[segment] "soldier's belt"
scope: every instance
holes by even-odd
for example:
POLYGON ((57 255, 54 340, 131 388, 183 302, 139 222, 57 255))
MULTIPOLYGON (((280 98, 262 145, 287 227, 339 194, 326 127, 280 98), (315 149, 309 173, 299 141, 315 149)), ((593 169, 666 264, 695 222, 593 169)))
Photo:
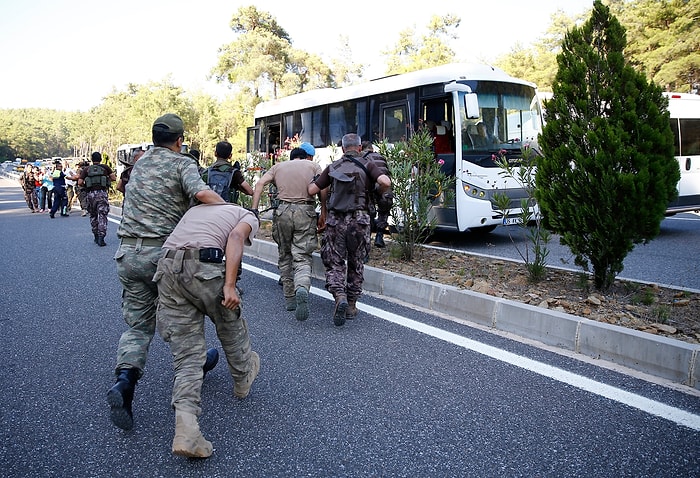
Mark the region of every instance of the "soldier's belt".
MULTIPOLYGON (((224 251, 218 248, 202 248, 200 249, 187 249, 183 250, 183 259, 192 259, 207 263, 223 263, 224 251)), ((174 258, 179 251, 171 249, 167 249, 164 258, 174 258)))
POLYGON ((281 203, 288 204, 307 205, 314 205, 315 207, 316 202, 313 200, 304 201, 298 202, 293 202, 284 200, 280 200, 281 203))
POLYGON ((130 245, 139 245, 149 247, 161 247, 165 241, 160 239, 152 238, 143 238, 125 237, 121 237, 121 244, 130 245))

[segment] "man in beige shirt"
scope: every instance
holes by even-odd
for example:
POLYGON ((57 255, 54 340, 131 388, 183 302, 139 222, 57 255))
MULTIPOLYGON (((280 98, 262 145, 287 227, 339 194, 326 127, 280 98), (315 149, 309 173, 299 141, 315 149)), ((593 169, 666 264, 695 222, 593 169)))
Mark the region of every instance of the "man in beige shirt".
POLYGON ((307 191, 308 184, 321 172, 320 166, 312 160, 315 151, 310 143, 305 143, 299 148, 294 148, 290 153, 290 160, 273 165, 257 182, 254 190, 252 208, 257 210, 264 187, 271 182, 277 185, 279 204, 273 213, 273 238, 278 245, 278 262, 287 311, 295 310, 296 319, 302 321, 307 319, 309 314, 308 301, 308 294, 311 284, 312 254, 318 247, 317 228, 321 228, 325 220, 325 210, 321 210, 321 216, 317 220, 315 199, 307 191))
POLYGON ((163 245, 163 252, 153 279, 157 283, 159 296, 157 323, 159 333, 169 345, 173 356, 175 373, 171 404, 176 412, 176 427, 172 447, 173 453, 188 457, 209 457, 212 453, 212 444, 203 437, 199 428, 198 417, 201 413, 201 391, 206 350, 204 331, 204 315, 209 316, 215 325, 234 383, 234 395, 242 400, 247 396, 259 370, 260 358, 251 348, 247 325, 241 314, 241 302, 236 289, 237 273, 245 244, 249 246, 260 225, 255 214, 235 204, 219 203, 198 205, 188 210, 163 245))

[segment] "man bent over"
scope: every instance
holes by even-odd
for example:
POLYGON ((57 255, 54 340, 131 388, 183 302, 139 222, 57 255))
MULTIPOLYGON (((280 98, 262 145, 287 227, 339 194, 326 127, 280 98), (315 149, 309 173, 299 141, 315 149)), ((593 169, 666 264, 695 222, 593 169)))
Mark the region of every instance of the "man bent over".
POLYGON ((176 413, 176 425, 172 448, 173 453, 188 457, 209 457, 212 453, 212 444, 203 437, 199 428, 198 417, 201 413, 201 391, 206 350, 204 332, 204 315, 209 316, 214 323, 234 382, 234 395, 242 400, 247 396, 259 370, 260 362, 258 354, 252 351, 246 322, 241 316, 240 299, 236 290, 237 271, 242 258, 244 244, 249 245, 259 226, 258 218, 251 212, 234 204, 202 204, 189 209, 163 245, 163 253, 153 279, 158 285, 159 303, 157 313, 157 328, 164 340, 169 343, 174 362, 174 383, 171 403, 176 413))

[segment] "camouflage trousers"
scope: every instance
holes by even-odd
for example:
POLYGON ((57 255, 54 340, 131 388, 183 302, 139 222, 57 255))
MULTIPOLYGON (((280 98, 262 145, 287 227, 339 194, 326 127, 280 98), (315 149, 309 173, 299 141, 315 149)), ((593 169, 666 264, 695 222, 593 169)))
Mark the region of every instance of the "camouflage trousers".
POLYGON ((107 191, 103 190, 95 190, 87 192, 87 205, 90 216, 90 220, 92 232, 99 235, 106 236, 108 219, 107 219, 110 208, 109 204, 107 191))
POLYGON ((35 188, 31 187, 24 190, 24 197, 27 204, 30 210, 34 211, 39 209, 37 196, 35 188))
POLYGON ((66 185, 67 203, 67 207, 66 212, 70 213, 72 209, 72 205, 74 201, 75 195, 75 191, 74 186, 70 185, 66 185))
POLYGON ((75 192, 79 202, 81 209, 86 210, 87 210, 87 191, 85 187, 79 186, 75 186, 75 192))
POLYGON ((314 205, 308 204, 294 204, 282 202, 274 212, 272 231, 273 238, 278 246, 278 264, 285 297, 294 297, 297 287, 303 287, 309 290, 311 285, 312 261, 312 254, 318 248, 317 227, 317 218, 314 205))
POLYGON ((370 217, 367 211, 358 211, 346 213, 337 213, 329 210, 326 223, 326 227, 321 249, 321 257, 326 270, 326 289, 335 297, 339 294, 345 294, 349 300, 357 300, 362 291, 364 266, 363 262, 370 238, 370 217))
POLYGON ((177 410, 185 411, 199 416, 201 412, 201 390, 203 378, 203 368, 206 358, 206 347, 204 325, 204 315, 211 317, 228 363, 229 371, 234 381, 243 380, 250 370, 251 347, 247 323, 241 316, 241 306, 233 310, 222 307, 225 264, 203 263, 198 260, 183 258, 185 250, 178 250, 173 258, 160 258, 154 280, 157 284, 160 299, 157 308, 157 328, 164 341, 169 343, 174 362, 174 381, 171 405, 177 410))
POLYGON ((119 342, 115 369, 126 368, 136 368, 141 377, 145 368, 148 350, 156 328, 156 309, 158 298, 158 290, 153 278, 156 271, 158 261, 162 255, 162 247, 130 245, 121 244, 117 250, 115 258, 118 276, 123 288, 122 295, 122 315, 129 328, 121 335, 119 342))

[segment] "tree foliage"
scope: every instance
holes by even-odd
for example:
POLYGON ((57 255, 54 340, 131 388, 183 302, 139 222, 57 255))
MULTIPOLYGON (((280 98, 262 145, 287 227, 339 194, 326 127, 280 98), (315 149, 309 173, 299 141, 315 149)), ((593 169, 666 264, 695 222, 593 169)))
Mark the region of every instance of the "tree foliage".
POLYGON ((622 24, 626 26, 629 40, 626 52, 631 64, 640 71, 646 73, 649 78, 669 91, 687 92, 695 85, 700 84, 700 0, 637 0, 631 3, 620 0, 610 0, 611 8, 619 17, 622 24))
POLYGON ((592 264, 595 287, 605 291, 611 286, 616 275, 623 270, 623 260, 636 244, 645 243, 657 235, 667 205, 675 196, 680 173, 673 155, 673 140, 665 100, 659 87, 648 82, 645 76, 626 63, 623 53, 626 44, 624 28, 600 1, 596 0, 590 19, 580 28, 573 28, 565 37, 561 52, 557 57, 558 69, 553 86, 553 98, 547 102, 546 124, 540 139, 543 155, 537 162, 536 195, 547 228, 561 235, 561 242, 570 247, 577 264, 587 270, 592 264))
MULTIPOLYGON (((627 44, 625 55, 631 65, 648 76, 653 81, 669 91, 687 92, 700 82, 700 0, 608 0, 605 2, 627 30, 627 44)), ((550 90, 557 66, 556 57, 562 40, 567 30, 580 23, 586 14, 570 17, 559 10, 552 15, 550 26, 544 36, 531 47, 515 45, 509 53, 498 58, 495 63, 510 74, 533 82, 543 91, 550 90)))
POLYGON ((387 61, 387 74, 399 74, 450 63, 455 57, 454 51, 449 47, 450 42, 458 38, 457 31, 461 21, 459 17, 453 14, 449 14, 441 17, 434 14, 429 21, 425 35, 419 35, 414 28, 408 28, 400 32, 398 41, 394 46, 382 52, 387 61))

